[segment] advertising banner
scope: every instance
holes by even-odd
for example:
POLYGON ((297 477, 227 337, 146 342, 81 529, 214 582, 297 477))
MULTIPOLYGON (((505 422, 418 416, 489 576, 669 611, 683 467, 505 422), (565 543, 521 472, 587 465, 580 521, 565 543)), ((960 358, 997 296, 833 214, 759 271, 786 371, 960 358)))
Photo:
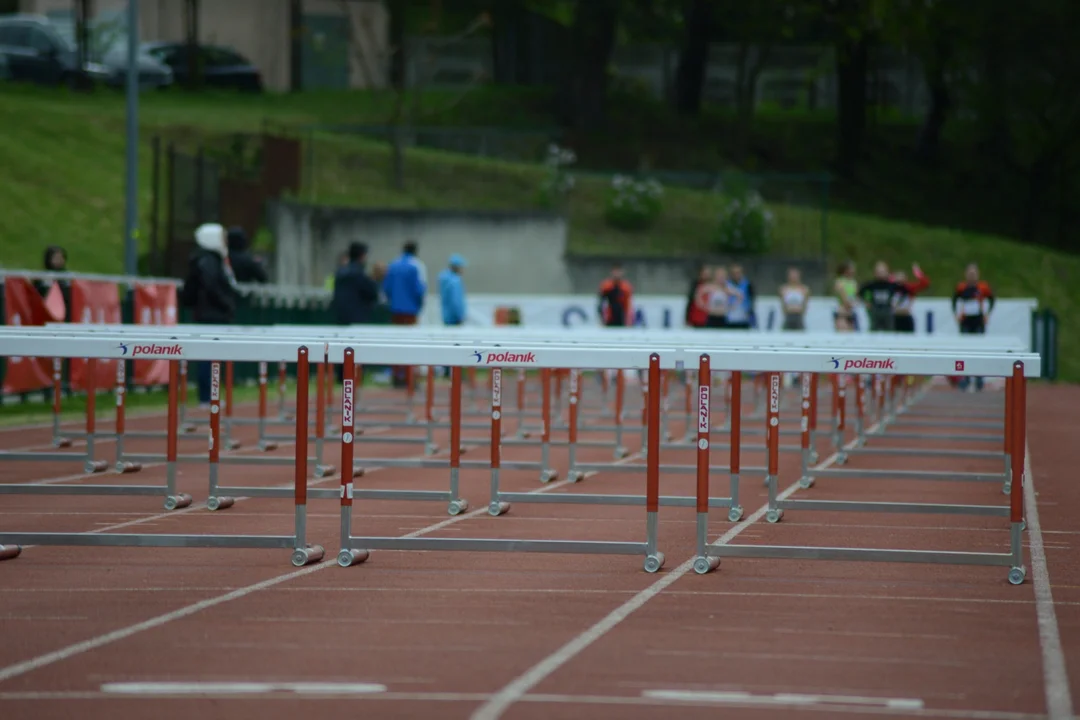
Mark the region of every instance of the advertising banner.
MULTIPOLYGON (((28 326, 40 326, 53 321, 41 296, 30 280, 18 277, 7 277, 4 282, 4 322, 7 327, 28 326)), ((6 357, 2 388, 4 394, 21 394, 44 389, 52 385, 51 358, 6 357)))
MULTIPOLYGON (((141 325, 175 325, 177 321, 177 290, 174 284, 141 284, 134 287, 134 313, 135 323, 141 325)), ((134 381, 136 385, 146 386, 157 385, 167 385, 169 380, 169 368, 167 360, 135 360, 134 365, 134 381)))
MULTIPOLYGON (((71 286, 72 323, 120 324, 121 320, 121 313, 119 289, 117 283, 89 280, 73 280, 71 286)), ((116 360, 97 359, 94 385, 98 390, 111 389, 116 385, 116 360)), ((71 385, 74 390, 85 391, 87 387, 87 360, 75 357, 70 363, 71 373, 71 385)))

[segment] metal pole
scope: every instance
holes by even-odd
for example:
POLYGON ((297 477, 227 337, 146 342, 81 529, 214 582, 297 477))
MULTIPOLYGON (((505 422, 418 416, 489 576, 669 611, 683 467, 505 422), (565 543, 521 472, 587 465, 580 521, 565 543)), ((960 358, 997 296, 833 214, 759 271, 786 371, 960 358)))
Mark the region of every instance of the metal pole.
POLYGON ((126 171, 125 226, 125 273, 129 275, 137 275, 138 207, 138 151, 139 145, 138 128, 139 78, 138 66, 139 44, 139 31, 138 0, 128 0, 127 23, 126 127, 126 171))

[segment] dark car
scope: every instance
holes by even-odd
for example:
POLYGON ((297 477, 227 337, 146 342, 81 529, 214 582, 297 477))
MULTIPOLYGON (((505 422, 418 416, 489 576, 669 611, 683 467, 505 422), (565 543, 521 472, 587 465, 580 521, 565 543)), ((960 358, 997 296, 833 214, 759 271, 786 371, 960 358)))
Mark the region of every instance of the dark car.
MULTIPOLYGON (((263 86, 260 72, 251 62, 233 50, 218 46, 200 45, 195 48, 198 54, 196 60, 202 74, 202 85, 208 88, 255 92, 262 92, 263 86)), ((186 43, 152 42, 143 45, 143 52, 170 67, 177 84, 187 85, 191 68, 189 47, 186 43)))
MULTIPOLYGON (((0 53, 6 61, 8 78, 12 80, 44 85, 82 86, 88 82, 120 87, 126 83, 127 56, 115 47, 107 52, 100 52, 98 48, 91 48, 90 59, 79 68, 73 29, 36 15, 0 15, 0 53)), ((144 88, 167 88, 173 82, 172 71, 166 66, 149 56, 141 55, 138 67, 140 86, 144 88)))

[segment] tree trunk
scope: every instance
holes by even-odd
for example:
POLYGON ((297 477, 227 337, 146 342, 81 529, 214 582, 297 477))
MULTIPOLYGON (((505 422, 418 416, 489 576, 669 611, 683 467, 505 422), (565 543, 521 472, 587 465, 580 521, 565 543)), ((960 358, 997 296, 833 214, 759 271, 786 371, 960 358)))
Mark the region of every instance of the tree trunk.
POLYGON ((199 42, 199 24, 200 0, 187 0, 185 7, 186 12, 185 23, 185 37, 188 55, 187 59, 188 65, 188 88, 192 90, 199 89, 201 85, 202 65, 200 61, 199 42))
POLYGON ((936 165, 940 159, 941 139, 951 103, 951 93, 941 74, 937 74, 936 77, 928 77, 927 81, 930 94, 930 103, 928 111, 920 130, 917 146, 917 156, 920 161, 928 165, 936 165))
POLYGON ((608 82, 608 67, 615 42, 619 2, 615 0, 578 0, 571 40, 572 63, 564 84, 563 116, 566 123, 577 130, 592 131, 600 129, 605 121, 606 97, 608 82))
POLYGON ((395 94, 391 133, 392 159, 392 185, 396 191, 405 191, 405 156, 403 130, 406 123, 406 95, 407 91, 406 62, 405 2, 401 0, 392 0, 389 4, 389 40, 391 47, 390 82, 395 94))
POLYGON ((852 178, 861 153, 862 143, 866 128, 867 82, 869 41, 865 33, 855 38, 846 37, 837 43, 838 117, 837 169, 842 176, 852 178))
POLYGON ((303 19, 302 0, 290 0, 289 16, 290 30, 289 38, 290 50, 289 77, 289 84, 291 92, 299 92, 303 90, 303 59, 304 35, 305 31, 303 19))
POLYGON ((1045 200, 1050 187, 1054 156, 1052 152, 1044 152, 1031 166, 1028 172, 1028 189, 1021 229, 1021 238, 1027 242, 1036 242, 1039 234, 1038 221, 1045 207, 1045 200))
POLYGON ((689 0, 684 8, 685 28, 676 72, 673 105, 677 113, 684 116, 695 116, 700 113, 703 91, 706 78, 713 17, 713 3, 709 0, 689 0))

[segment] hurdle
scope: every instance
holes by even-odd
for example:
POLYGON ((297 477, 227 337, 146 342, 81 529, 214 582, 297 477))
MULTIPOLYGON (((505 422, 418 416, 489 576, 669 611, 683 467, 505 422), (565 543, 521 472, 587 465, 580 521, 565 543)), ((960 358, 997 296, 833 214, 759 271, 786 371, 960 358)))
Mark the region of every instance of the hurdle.
MULTIPOLYGON (((300 378, 296 418, 298 433, 293 492, 294 508, 293 531, 291 535, 193 535, 138 533, 86 533, 0 532, 0 559, 13 559, 20 554, 23 545, 43 546, 268 549, 287 549, 291 551, 291 564, 300 567, 320 561, 326 553, 321 546, 309 544, 306 540, 307 516, 307 425, 309 356, 308 347, 289 344, 226 344, 203 341, 188 341, 183 348, 188 358, 229 357, 231 352, 243 359, 281 359, 282 354, 294 355, 300 378)), ((27 333, 22 336, 11 334, 4 336, 6 352, 16 347, 40 357, 61 357, 116 358, 118 353, 117 339, 72 337, 68 338, 27 333)), ((175 437, 179 430, 178 400, 175 382, 170 382, 168 421, 170 438, 169 463, 167 469, 170 487, 175 487, 176 449, 175 437)), ((178 364, 170 363, 171 380, 178 375, 178 364)), ((211 414, 211 425, 220 430, 218 414, 211 414)), ((211 446, 210 451, 213 460, 216 446, 211 446)), ((183 496, 189 505, 191 496, 183 496)), ((157 352, 162 359, 172 359, 157 352)))
MULTIPOLYGON (((707 494, 708 477, 699 475, 699 485, 697 555, 693 565, 696 572, 704 574, 716 569, 723 557, 811 559, 999 566, 1009 567, 1008 580, 1013 585, 1023 584, 1026 574, 1023 559, 1022 535, 1024 516, 1023 480, 1026 439, 1026 379, 1039 376, 1040 357, 1030 354, 1023 355, 1002 353, 995 357, 989 354, 979 358, 965 357, 965 371, 972 375, 1006 377, 1010 459, 1010 483, 1009 504, 1004 506, 954 505, 916 503, 803 500, 779 499, 777 495, 778 456, 776 433, 769 434, 769 499, 766 520, 771 523, 780 522, 785 510, 796 508, 821 511, 850 510, 866 512, 951 514, 1008 518, 1010 545, 1009 553, 965 552, 949 551, 727 544, 706 544, 707 514, 701 510, 707 494)), ((927 356, 897 360, 898 371, 913 375, 944 375, 957 373, 956 368, 950 370, 951 356, 935 357, 927 356)), ((779 376, 774 372, 769 375, 770 393, 769 426, 772 430, 780 425, 776 404, 779 376)), ((708 461, 707 450, 699 451, 698 464, 708 461)), ((707 359, 702 356, 703 367, 707 359)))

